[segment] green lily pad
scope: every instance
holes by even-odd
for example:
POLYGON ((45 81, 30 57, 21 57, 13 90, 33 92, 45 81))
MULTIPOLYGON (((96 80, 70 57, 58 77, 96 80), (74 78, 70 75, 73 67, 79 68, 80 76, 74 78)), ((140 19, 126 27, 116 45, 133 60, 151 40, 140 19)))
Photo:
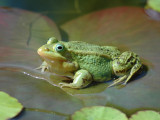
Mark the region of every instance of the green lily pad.
POLYGON ((147 6, 151 8, 156 11, 160 12, 160 0, 148 0, 147 2, 147 6))
POLYGON ((160 0, 148 0, 145 8, 146 8, 145 11, 148 15, 149 16, 153 19, 159 21, 160 21, 160 6, 159 8, 160 4, 160 0))
POLYGON ((160 120, 160 113, 158 112, 153 111, 149 110, 145 111, 140 111, 137 113, 132 115, 130 119, 128 120, 160 120))
POLYGON ((18 102, 18 101, 17 99, 12 97, 5 93, 1 91, 0 92, 0 120, 4 120, 9 119, 14 117, 18 114, 20 113, 23 108, 22 104, 18 102))
POLYGON ((116 109, 110 107, 96 106, 92 106, 94 107, 89 107, 83 108, 80 110, 76 112, 72 115, 72 120, 128 120, 128 119, 125 114, 116 109))

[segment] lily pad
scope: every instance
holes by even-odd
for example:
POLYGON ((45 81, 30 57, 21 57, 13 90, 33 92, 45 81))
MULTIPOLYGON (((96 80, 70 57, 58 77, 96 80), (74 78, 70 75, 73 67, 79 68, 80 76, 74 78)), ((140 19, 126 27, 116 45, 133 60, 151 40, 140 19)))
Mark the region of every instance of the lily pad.
MULTIPOLYGON (((56 77, 52 79, 51 76, 41 74, 40 71, 33 69, 39 66, 42 62, 37 53, 36 52, 41 45, 45 44, 47 39, 57 33, 56 38, 61 39, 57 28, 53 22, 49 18, 39 14, 18 9, 2 9, 0 14, 1 28, 0 37, 1 35, 0 46, 0 56, 1 54, 0 65, 0 89, 19 99, 26 108, 32 108, 58 112, 66 114, 71 114, 75 111, 85 106, 101 105, 105 105, 110 103, 126 109, 128 113, 133 113, 133 110, 144 107, 146 107, 158 109, 160 106, 159 101, 160 97, 159 93, 160 89, 159 82, 160 72, 159 68, 160 66, 159 62, 160 60, 159 56, 160 48, 159 50, 160 25, 158 21, 151 20, 149 16, 145 14, 144 9, 132 7, 121 7, 117 8, 107 9, 91 13, 68 22, 60 27, 66 32, 66 37, 63 36, 65 40, 79 40, 101 45, 113 45, 125 50, 130 50, 135 52, 140 55, 143 60, 143 62, 148 68, 147 73, 138 75, 137 77, 127 84, 127 86, 121 89, 113 88, 106 89, 108 84, 109 83, 103 83, 91 86, 87 88, 79 90, 64 88, 63 90, 54 86, 57 86, 61 79, 56 77), (46 79, 47 78, 48 82, 39 80, 40 79, 46 79), (28 39, 29 35, 31 35, 31 39, 28 39), (3 70, 12 70, 10 71, 1 71, 3 70), (31 76, 27 76, 28 72, 31 76), (20 72, 26 73, 24 74, 18 72, 20 72)), ((25 115, 30 119, 34 113, 29 111, 25 115)))
POLYGON ((158 12, 160 12, 160 0, 148 0, 147 2, 147 6, 158 12))
MULTIPOLYGON (((159 40, 160 36, 160 22, 152 19, 146 14, 143 8, 133 7, 119 7, 115 8, 106 9, 88 14, 67 22, 63 25, 61 27, 68 36, 66 39, 73 41, 84 41, 90 43, 101 45, 110 45, 118 47, 122 51, 128 50, 132 51, 136 53, 141 57, 142 61, 147 67, 147 71, 143 74, 138 75, 129 82, 124 88, 120 89, 112 88, 106 89, 104 91, 97 95, 97 97, 106 97, 106 105, 111 103, 126 109, 130 109, 131 114, 133 109, 137 109, 142 107, 145 108, 160 108, 159 100, 160 98, 160 93, 159 95, 160 88, 159 83, 160 85, 159 77, 160 79, 160 68, 159 70, 160 64, 160 56, 159 58, 160 48, 159 46, 160 42, 159 40)), ((104 89, 100 87, 95 88, 99 90, 104 89)))
POLYGON ((160 21, 160 6, 159 8, 160 4, 160 0, 148 0, 145 8, 146 8, 145 11, 148 15, 149 16, 153 19, 159 21, 160 21))
MULTIPOLYGON (((46 43, 49 37, 54 36, 61 40, 61 37, 58 30, 56 24, 52 20, 47 17, 37 13, 31 12, 24 10, 11 8, 5 9, 7 8, 0 8, 0 37, 1 35, 0 42, 0 84, 0 90, 4 91, 8 93, 16 98, 21 101, 25 108, 32 108, 36 109, 37 108, 39 109, 53 112, 54 111, 62 113, 70 114, 82 107, 81 101, 80 100, 69 95, 67 93, 43 80, 47 78, 47 74, 45 75, 40 73, 40 71, 34 69, 42 64, 42 61, 37 53, 37 49, 41 46, 46 43), (67 108, 67 110, 63 108, 67 108)), ((27 118, 34 118, 40 119, 42 118, 38 115, 42 112, 34 113, 38 111, 29 111, 24 113, 27 118)), ((59 116, 55 114, 50 115, 55 118, 59 116)), ((49 114, 44 112, 44 116, 49 114)), ((62 116, 64 120, 66 116, 62 116)), ((48 118, 49 119, 52 117, 48 118)))
POLYGON ((53 35, 60 39, 61 39, 59 32, 54 22, 53 22, 48 18, 40 14, 35 13, 24 10, 9 8, 0 8, 0 25, 1 29, 0 36, 1 36, 0 41, 0 53, 1 57, 0 61, 1 65, 4 64, 10 66, 8 65, 13 65, 14 67, 23 68, 27 67, 28 66, 32 66, 36 67, 39 66, 32 61, 40 61, 39 57, 36 52, 39 47, 47 42, 47 39, 53 35))
POLYGON ((18 102, 18 100, 1 91, 0 92, 0 119, 3 120, 9 119, 15 117, 16 115, 20 113, 23 108, 22 104, 18 102))
POLYGON ((128 120, 160 120, 160 113, 158 112, 153 111, 149 110, 145 110, 147 111, 140 111, 137 113, 132 115, 130 119, 128 120))
POLYGON ((125 114, 116 109, 110 107, 96 106, 92 106, 94 107, 89 107, 83 108, 80 110, 75 112, 72 116, 72 120, 128 120, 128 119, 125 114))

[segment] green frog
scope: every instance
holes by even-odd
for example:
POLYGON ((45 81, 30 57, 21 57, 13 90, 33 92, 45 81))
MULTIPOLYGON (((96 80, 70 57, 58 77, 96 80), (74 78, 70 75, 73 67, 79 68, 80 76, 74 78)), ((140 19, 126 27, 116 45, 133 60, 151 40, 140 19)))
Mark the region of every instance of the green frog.
POLYGON ((69 83, 60 83, 58 84, 62 87, 79 88, 83 88, 88 86, 92 81, 101 82, 102 82, 113 79, 116 75, 117 77, 109 87, 110 87, 121 84, 126 85, 127 83, 136 72, 140 69, 142 65, 139 56, 135 53, 130 51, 126 51, 122 53, 119 51, 117 47, 109 46, 102 46, 91 44, 85 42, 79 41, 68 41, 70 42, 58 41, 55 37, 51 37, 46 44, 40 47, 37 52, 41 56, 44 61, 40 67, 37 69, 41 69, 41 72, 47 71, 59 74, 60 75, 68 77, 72 80, 74 80, 69 83))

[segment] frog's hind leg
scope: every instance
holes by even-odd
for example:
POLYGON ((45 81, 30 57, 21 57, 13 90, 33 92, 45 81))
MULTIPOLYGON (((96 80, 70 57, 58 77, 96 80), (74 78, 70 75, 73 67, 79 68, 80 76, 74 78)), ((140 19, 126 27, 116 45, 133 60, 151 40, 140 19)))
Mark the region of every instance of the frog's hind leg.
POLYGON ((74 79, 72 83, 60 83, 59 85, 62 87, 79 88, 83 88, 90 84, 92 81, 92 77, 90 73, 87 71, 82 69, 78 71, 77 71, 74 76, 74 79))
POLYGON ((123 84, 124 85, 128 84, 127 83, 136 72, 141 68, 142 64, 138 61, 137 62, 132 68, 129 75, 123 84))
POLYGON ((115 82, 108 87, 114 86, 123 82, 123 85, 126 85, 127 83, 136 72, 140 69, 142 65, 140 61, 140 58, 135 53, 128 51, 127 51, 123 53, 117 58, 113 61, 113 70, 115 74, 115 75, 120 76, 121 76, 121 77, 114 81, 115 82))
POLYGON ((107 86, 110 87, 115 86, 121 84, 127 77, 127 75, 125 75, 115 80, 114 81, 111 85, 107 86))

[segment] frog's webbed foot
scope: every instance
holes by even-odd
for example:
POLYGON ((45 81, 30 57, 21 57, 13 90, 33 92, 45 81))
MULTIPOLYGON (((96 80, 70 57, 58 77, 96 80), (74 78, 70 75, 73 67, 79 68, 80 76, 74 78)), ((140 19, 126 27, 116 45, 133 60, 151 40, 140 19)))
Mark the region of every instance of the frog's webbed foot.
POLYGON ((125 75, 121 77, 113 81, 114 82, 107 87, 110 87, 117 86, 117 85, 125 83, 124 82, 124 81, 127 77, 127 75, 125 75))
POLYGON ((43 72, 47 70, 48 68, 48 66, 46 62, 45 61, 37 68, 35 68, 36 70, 41 69, 41 72, 43 72))
POLYGON ((115 75, 120 76, 121 76, 121 77, 114 81, 115 82, 108 87, 114 86, 118 84, 123 83, 123 85, 126 85, 127 83, 136 72, 140 69, 142 65, 140 61, 140 58, 135 53, 128 51, 127 51, 123 53, 117 58, 113 61, 113 68, 115 75))
POLYGON ((61 88, 66 87, 72 88, 76 88, 77 87, 72 84, 74 83, 59 83, 59 85, 61 88))
POLYGON ((80 70, 76 72, 74 76, 74 79, 72 83, 59 83, 60 86, 63 87, 78 88, 83 88, 90 84, 92 81, 92 77, 90 73, 88 71, 84 70, 80 70))

